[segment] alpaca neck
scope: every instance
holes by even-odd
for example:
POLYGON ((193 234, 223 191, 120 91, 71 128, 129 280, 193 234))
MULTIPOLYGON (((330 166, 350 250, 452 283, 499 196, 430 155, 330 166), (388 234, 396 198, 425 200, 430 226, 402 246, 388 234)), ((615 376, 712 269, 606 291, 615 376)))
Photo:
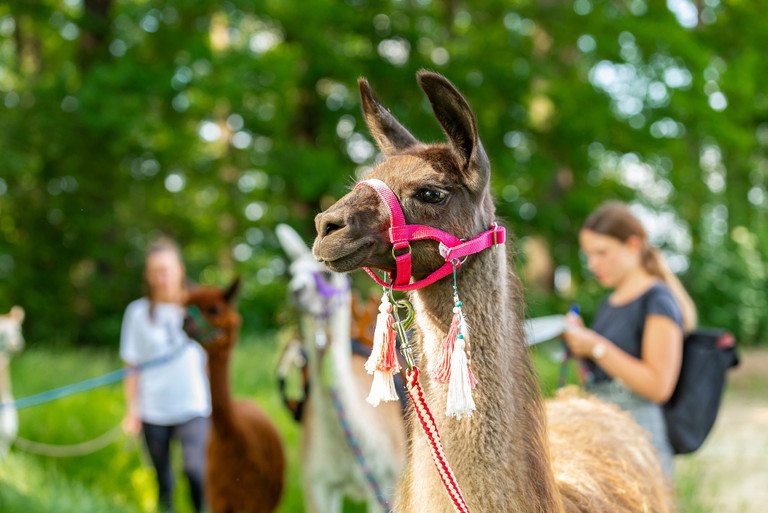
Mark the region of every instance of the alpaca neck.
MULTIPOLYGON (((458 420, 445 416, 447 385, 436 384, 429 377, 430 371, 439 363, 441 347, 451 321, 453 302, 452 280, 447 278, 415 294, 416 324, 420 340, 420 365, 423 370, 421 382, 438 427, 446 454, 469 506, 473 511, 546 512, 563 511, 554 486, 545 441, 544 419, 538 389, 524 342, 517 277, 508 268, 504 248, 490 248, 471 258, 458 272, 458 291, 470 330, 468 338, 471 348, 472 370, 479 382, 473 393, 477 409, 471 417, 458 420)), ((444 505, 432 511, 451 511, 451 506, 433 465, 420 427, 413 427, 412 469, 405 486, 408 499, 402 506, 404 511, 420 511, 430 509, 430 503, 444 505)))
MULTIPOLYGON (((332 373, 338 389, 347 389, 349 384, 349 370, 351 363, 351 343, 350 336, 351 314, 351 293, 348 289, 346 292, 332 298, 333 303, 330 314, 327 318, 323 318, 311 315, 304 315, 302 321, 302 333, 306 350, 309 356, 309 362, 311 374, 318 377, 323 375, 323 369, 327 364, 326 359, 331 358, 332 373)), ((337 280, 331 284, 335 287, 340 288, 347 285, 343 281, 340 285, 337 280)), ((343 276, 339 275, 342 279, 347 280, 343 276)))
POLYGON ((214 429, 220 432, 227 432, 233 429, 235 416, 233 409, 233 403, 229 379, 229 364, 231 348, 228 347, 209 352, 208 357, 209 380, 210 384, 211 400, 211 416, 214 429))
POLYGON ((333 373, 337 384, 337 388, 345 391, 349 390, 351 383, 351 375, 350 371, 351 361, 351 341, 350 337, 351 321, 351 297, 349 291, 342 296, 338 298, 339 304, 331 315, 328 321, 330 348, 331 356, 333 360, 333 373))

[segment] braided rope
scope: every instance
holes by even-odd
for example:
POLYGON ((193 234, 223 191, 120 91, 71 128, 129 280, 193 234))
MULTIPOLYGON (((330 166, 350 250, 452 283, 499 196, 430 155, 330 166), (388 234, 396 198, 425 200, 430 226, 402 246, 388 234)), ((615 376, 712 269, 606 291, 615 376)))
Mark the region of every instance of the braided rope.
POLYGON ((418 417, 429 443, 432 457, 444 486, 455 508, 458 513, 469 513, 469 509, 464 499, 455 477, 445 456, 440 439, 439 433, 425 399, 423 389, 418 380, 420 372, 418 368, 414 366, 412 370, 408 372, 408 390, 418 417))

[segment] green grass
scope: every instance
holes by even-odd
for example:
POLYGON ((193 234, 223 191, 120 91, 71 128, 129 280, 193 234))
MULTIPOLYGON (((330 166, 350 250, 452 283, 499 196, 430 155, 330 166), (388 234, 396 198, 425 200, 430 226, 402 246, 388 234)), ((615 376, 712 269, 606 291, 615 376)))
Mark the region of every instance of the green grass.
MULTIPOLYGON (((69 458, 56 458, 27 454, 14 447, 0 464, 0 509, 3 513, 52 512, 154 512, 156 491, 153 473, 139 440, 125 437, 92 455, 69 458)), ((235 396, 254 400, 274 421, 283 437, 287 452, 288 464, 286 487, 279 511, 286 513, 303 511, 299 461, 299 427, 288 414, 276 390, 274 371, 277 351, 275 336, 262 338, 248 337, 236 347, 231 366, 231 378, 235 396)), ((95 438, 119 424, 125 411, 122 387, 117 383, 48 403, 19 411, 19 437, 49 444, 74 444, 95 438)), ((114 351, 65 348, 36 348, 32 345, 12 361, 13 396, 19 398, 106 373, 122 366, 114 351)), ((176 501, 180 513, 191 512, 184 481, 180 477, 176 492, 176 501)), ((348 503, 345 512, 364 511, 358 506, 348 503)), ((180 463, 177 450, 173 456, 180 463)))
MULTIPOLYGON (((53 458, 27 454, 15 448, 0 462, 0 509, 3 513, 74 512, 148 513, 155 509, 155 479, 138 440, 123 437, 115 443, 93 454, 70 458, 53 458)), ((286 489, 279 512, 303 512, 299 462, 299 429, 285 409, 276 391, 274 373, 277 349, 274 336, 261 337, 248 337, 238 346, 232 361, 231 376, 235 396, 253 399, 274 420, 284 439, 288 460, 286 489)), ((72 444, 92 439, 119 424, 125 411, 121 384, 114 384, 49 403, 19 411, 20 437, 51 444, 72 444)), ((114 351, 64 348, 33 348, 28 348, 12 362, 13 394, 18 398, 105 373, 122 366, 114 351)), ((697 465, 684 460, 678 465, 676 481, 681 512, 706 513, 697 500, 697 465)), ((534 355, 546 395, 551 395, 556 386, 559 365, 551 360, 545 349, 534 349, 534 355)), ((180 513, 191 512, 184 482, 181 478, 176 492, 180 513)), ((362 505, 346 504, 345 512, 364 511, 362 505)), ((569 370, 569 382, 576 382, 576 371, 573 364, 569 370)))
POLYGON ((686 513, 709 513, 712 511, 705 506, 699 498, 697 492, 702 481, 703 474, 702 469, 693 462, 690 458, 684 457, 683 458, 677 457, 675 463, 675 482, 678 511, 686 513))
MULTIPOLYGON (((134 441, 124 438, 102 450, 87 456, 57 459, 20 454, 14 450, 1 468, 9 473, 8 466, 18 466, 29 471, 30 476, 44 476, 54 482, 61 483, 61 493, 50 497, 52 508, 43 511, 56 511, 70 504, 81 504, 89 495, 81 490, 91 490, 97 504, 104 500, 118 511, 121 506, 146 504, 153 491, 146 486, 151 476, 142 465, 134 441), (65 493, 68 483, 72 483, 72 495, 65 493)), ((121 384, 115 384, 19 411, 19 437, 48 444, 74 444, 92 439, 120 424, 124 410, 121 384)), ((104 351, 29 348, 12 362, 12 376, 15 397, 23 397, 108 372, 122 365, 115 357, 104 351)), ((8 479, 3 479, 6 485, 0 493, 0 503, 9 502, 8 479)), ((45 495, 30 487, 28 494, 34 500, 42 499, 45 495)), ((24 507, 7 511, 27 511, 24 507)))
MULTIPOLYGON (((12 451, 0 464, 0 504, 2 511, 10 513, 48 513, 52 512, 63 513, 138 513, 140 509, 117 496, 110 496, 96 487, 87 485, 83 482, 65 477, 60 469, 35 457, 12 451)), ((91 468, 91 473, 99 470, 91 468)))

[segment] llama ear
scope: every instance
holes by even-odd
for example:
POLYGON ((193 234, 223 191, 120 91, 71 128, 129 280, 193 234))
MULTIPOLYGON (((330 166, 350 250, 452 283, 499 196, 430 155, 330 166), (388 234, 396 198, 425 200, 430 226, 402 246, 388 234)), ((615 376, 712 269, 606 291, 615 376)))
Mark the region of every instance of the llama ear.
POLYGON ((411 146, 418 144, 418 140, 374 97, 366 79, 360 77, 358 81, 361 97, 362 109, 366 123, 371 134, 382 152, 389 157, 411 146))
POLYGON ((308 258, 312 258, 311 251, 309 248, 300 236, 291 226, 282 223, 277 225, 276 232, 279 242, 292 261, 296 261, 308 258))
POLYGON ((229 304, 233 303, 236 296, 238 294, 241 282, 241 278, 238 276, 228 288, 224 293, 224 297, 225 301, 229 304))
POLYGON ((449 80, 441 75, 421 69, 417 75, 418 80, 421 87, 427 95, 437 119, 447 136, 450 144, 461 160, 462 168, 470 172, 470 179, 481 190, 488 182, 490 175, 490 164, 486 153, 479 138, 476 119, 467 101, 449 80))

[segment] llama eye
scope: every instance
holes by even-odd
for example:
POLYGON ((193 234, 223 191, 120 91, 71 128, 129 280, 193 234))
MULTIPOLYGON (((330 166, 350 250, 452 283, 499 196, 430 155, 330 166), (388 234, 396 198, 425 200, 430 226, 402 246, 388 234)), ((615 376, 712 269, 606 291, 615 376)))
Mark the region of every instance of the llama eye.
POLYGON ((427 203, 434 204, 438 204, 444 201, 447 196, 445 192, 435 190, 425 189, 418 193, 418 198, 423 201, 427 203))
POLYGON ((219 311, 218 307, 216 306, 211 306, 206 309, 206 311, 209 315, 214 316, 218 315, 219 311))

